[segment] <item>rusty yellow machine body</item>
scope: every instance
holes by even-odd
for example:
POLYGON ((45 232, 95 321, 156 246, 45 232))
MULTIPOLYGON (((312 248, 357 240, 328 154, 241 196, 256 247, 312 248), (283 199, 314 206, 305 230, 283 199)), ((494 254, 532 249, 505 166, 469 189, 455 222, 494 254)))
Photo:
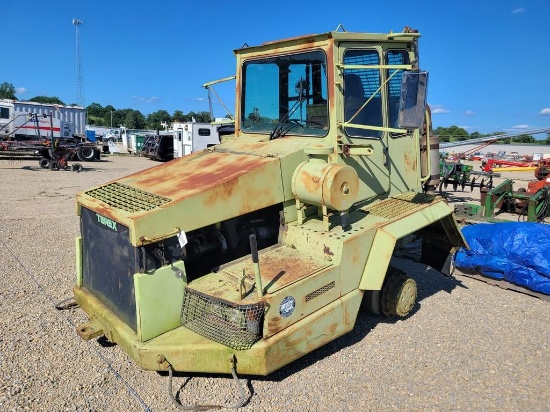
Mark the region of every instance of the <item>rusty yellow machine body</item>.
POLYGON ((82 192, 77 195, 77 211, 81 221, 81 235, 76 239, 77 271, 74 298, 91 320, 76 329, 85 340, 103 335, 120 346, 143 369, 230 373, 235 363, 239 373, 266 375, 353 329, 360 307, 394 316, 408 316, 416 300, 416 283, 389 265, 397 240, 412 237, 423 239, 423 261, 439 269, 454 249, 465 244, 445 200, 431 194, 439 179, 437 143, 430 135, 430 119, 426 104, 427 73, 419 70, 417 49, 418 33, 408 29, 401 33, 375 34, 336 31, 293 38, 236 50, 236 85, 235 136, 226 142, 82 192))

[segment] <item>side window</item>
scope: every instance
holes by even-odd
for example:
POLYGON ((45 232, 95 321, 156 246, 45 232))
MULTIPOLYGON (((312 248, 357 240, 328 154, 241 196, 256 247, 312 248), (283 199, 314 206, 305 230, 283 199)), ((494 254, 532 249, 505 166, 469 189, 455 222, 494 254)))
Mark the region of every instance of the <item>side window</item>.
MULTIPOLYGON (((379 69, 370 69, 353 68, 344 70, 344 121, 361 125, 383 127, 382 114, 382 102, 380 88, 381 78, 379 69)), ((354 49, 347 49, 344 54, 344 65, 380 65, 380 59, 377 50, 354 49)), ((381 131, 349 127, 345 127, 346 134, 353 137, 373 137, 378 138, 382 135, 381 131)))
MULTIPOLYGON (((398 128, 398 114, 403 70, 389 69, 387 73, 388 79, 388 90, 389 112, 389 127, 394 128, 398 128)), ((408 53, 404 50, 389 50, 387 53, 387 65, 402 65, 409 64, 409 58, 408 53)))
POLYGON ((210 129, 204 128, 199 128, 198 131, 198 135, 201 136, 210 136, 210 129))
POLYGON ((0 110, 0 119, 8 119, 9 117, 9 109, 7 108, 1 107, 0 110))

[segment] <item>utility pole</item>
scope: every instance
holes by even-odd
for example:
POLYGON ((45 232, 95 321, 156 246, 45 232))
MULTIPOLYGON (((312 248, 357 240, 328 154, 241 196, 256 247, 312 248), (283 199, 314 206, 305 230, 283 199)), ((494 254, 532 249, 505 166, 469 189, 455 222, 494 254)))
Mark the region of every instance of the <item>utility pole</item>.
POLYGON ((79 19, 73 19, 72 22, 75 27, 76 31, 76 94, 77 104, 85 108, 85 100, 83 84, 83 75, 81 58, 80 53, 80 42, 79 27, 83 24, 83 20, 79 19))

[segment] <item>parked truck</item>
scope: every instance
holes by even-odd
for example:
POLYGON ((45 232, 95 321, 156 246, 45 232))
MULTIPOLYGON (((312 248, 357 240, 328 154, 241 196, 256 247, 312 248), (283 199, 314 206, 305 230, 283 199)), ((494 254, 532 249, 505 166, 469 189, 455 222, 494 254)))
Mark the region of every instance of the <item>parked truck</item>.
POLYGON ((220 143, 220 137, 218 130, 222 124, 213 122, 211 123, 186 122, 182 123, 175 123, 172 125, 174 133, 173 136, 173 150, 174 158, 178 158, 220 143))
POLYGON ((24 102, 7 99, 0 99, 0 155, 28 154, 39 156, 39 163, 41 167, 48 167, 52 158, 52 149, 57 151, 64 150, 63 158, 70 160, 77 158, 82 161, 91 161, 100 159, 100 153, 94 142, 87 141, 85 134, 86 110, 79 106, 68 106, 53 104, 45 104, 33 102, 24 102))
POLYGON ((70 106, 19 101, 7 99, 0 99, 0 138, 11 138, 14 140, 32 140, 50 137, 53 129, 53 139, 72 139, 75 134, 85 135, 86 113, 86 109, 79 106, 70 106), (52 116, 52 122, 50 122, 50 113, 52 116))
POLYGON ((220 143, 223 137, 234 133, 234 129, 232 121, 226 122, 215 122, 209 123, 187 122, 182 123, 177 122, 172 125, 172 129, 169 131, 145 135, 145 140, 140 155, 159 161, 166 161, 185 156, 194 152, 199 151, 220 143))
POLYGON ((431 119, 426 105, 427 73, 419 69, 418 32, 409 29, 383 34, 337 31, 277 41, 235 50, 237 64, 234 139, 81 192, 76 196, 81 233, 76 242, 77 269, 74 299, 91 319, 76 328, 83 340, 103 336, 119 345, 141 367, 149 370, 266 375, 352 330, 361 306, 367 311, 406 318, 415 307, 417 292, 413 278, 389 264, 397 243, 415 239, 422 243, 421 261, 441 271, 455 249, 466 245, 446 200, 433 193, 439 182, 438 143, 431 134, 431 119))

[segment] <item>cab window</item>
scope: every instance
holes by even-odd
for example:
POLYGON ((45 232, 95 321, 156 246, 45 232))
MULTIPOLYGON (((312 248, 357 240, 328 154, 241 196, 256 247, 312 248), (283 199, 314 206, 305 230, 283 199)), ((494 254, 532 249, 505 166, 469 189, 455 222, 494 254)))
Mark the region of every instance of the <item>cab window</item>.
MULTIPOLYGON (((344 121, 359 125, 366 125, 379 127, 383 127, 382 106, 382 102, 380 90, 381 78, 379 69, 368 69, 353 68, 344 70, 344 121)), ((349 49, 345 51, 343 60, 345 65, 380 65, 380 59, 377 50, 361 49, 349 49)), ((371 130, 349 126, 345 128, 345 132, 348 136, 355 137, 363 137, 380 138, 383 132, 376 130, 371 130)))
POLYGON ((275 138, 287 135, 325 136, 328 132, 328 117, 326 56, 322 50, 283 55, 248 61, 243 64, 243 80, 241 116, 241 129, 248 133, 269 133, 271 138, 275 138))

